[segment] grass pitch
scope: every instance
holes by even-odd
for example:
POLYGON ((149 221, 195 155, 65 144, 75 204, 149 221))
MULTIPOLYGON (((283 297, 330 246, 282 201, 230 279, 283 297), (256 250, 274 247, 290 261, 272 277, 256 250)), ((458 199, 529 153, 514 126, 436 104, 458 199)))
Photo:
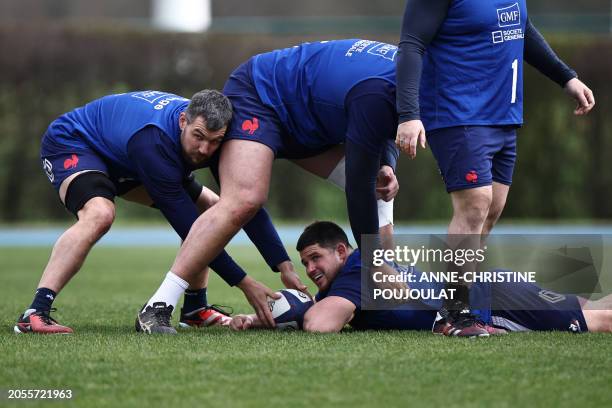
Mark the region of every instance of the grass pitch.
MULTIPOLYGON (((61 294, 55 304, 60 310, 55 316, 76 330, 73 336, 45 336, 13 335, 13 322, 29 303, 49 253, 49 248, 0 248, 1 325, 0 338, 0 405, 40 406, 118 407, 167 406, 242 407, 277 406, 313 407, 338 406, 496 406, 584 406, 603 407, 612 405, 612 335, 548 333, 513 334, 482 340, 449 339, 418 332, 345 332, 333 335, 262 331, 234 333, 218 328, 185 332, 173 337, 136 335, 133 325, 136 312, 158 286, 177 252, 174 248, 122 248, 100 247, 93 250, 82 270, 61 294), (7 389, 71 389, 75 397, 69 401, 10 401, 6 399, 7 389)), ((277 275, 269 271, 253 249, 235 246, 229 252, 253 276, 274 288, 282 287, 277 275)), ((230 289, 214 275, 209 286, 209 301, 233 306, 236 312, 250 312, 249 307, 238 289, 230 289)))

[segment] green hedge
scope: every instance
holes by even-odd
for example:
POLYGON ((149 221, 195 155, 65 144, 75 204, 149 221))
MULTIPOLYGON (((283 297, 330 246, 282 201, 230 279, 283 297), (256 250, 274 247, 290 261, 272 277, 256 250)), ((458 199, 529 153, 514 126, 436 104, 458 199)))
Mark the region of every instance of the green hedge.
MULTIPOLYGON (((203 88, 221 88, 228 74, 250 55, 316 38, 224 35, 189 35, 115 29, 102 30, 73 27, 6 27, 0 28, 0 183, 0 220, 5 222, 69 219, 39 166, 39 139, 49 123, 60 114, 105 94, 138 89, 161 89, 188 96, 203 88)), ((608 37, 577 38, 551 38, 551 44, 595 91, 598 105, 589 117, 577 119, 572 116, 573 106, 558 87, 531 69, 526 72, 525 126, 519 133, 519 159, 505 217, 554 219, 561 218, 611 218, 612 141, 608 135, 612 134, 610 74, 612 70, 612 40, 608 37)), ((275 165, 272 187, 268 206, 276 217, 286 219, 345 218, 344 200, 342 192, 308 175, 293 165, 279 161, 275 165)), ((401 221, 446 219, 450 212, 449 201, 430 152, 424 151, 413 161, 401 158, 398 170, 401 188, 396 207, 396 218, 401 221)), ((157 217, 156 212, 133 205, 122 205, 118 206, 120 216, 157 217)), ((205 170, 199 177, 210 184, 210 177, 205 170)), ((381 41, 396 42, 395 38, 377 36, 381 41)))

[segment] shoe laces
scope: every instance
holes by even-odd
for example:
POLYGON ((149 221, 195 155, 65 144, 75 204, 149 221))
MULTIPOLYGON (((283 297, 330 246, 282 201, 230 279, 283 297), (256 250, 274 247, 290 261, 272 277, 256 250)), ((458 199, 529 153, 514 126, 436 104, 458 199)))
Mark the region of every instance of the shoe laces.
POLYGON ((453 324, 459 327, 468 327, 474 325, 480 326, 484 328, 486 325, 484 321, 479 318, 479 316, 467 311, 461 311, 455 315, 453 320, 453 324))
POLYGON ((166 326, 170 326, 172 312, 170 308, 168 307, 164 307, 166 308, 155 308, 154 311, 156 319, 160 324, 161 325, 166 326))
POLYGON ((233 314, 233 308, 230 306, 221 305, 215 304, 211 304, 213 305, 209 305, 205 308, 210 309, 229 317, 233 314))
POLYGON ((50 308, 49 310, 45 310, 37 311, 31 314, 33 314, 39 316, 44 323, 50 325, 57 324, 57 321, 50 316, 51 311, 52 312, 56 312, 58 310, 55 308, 50 308))

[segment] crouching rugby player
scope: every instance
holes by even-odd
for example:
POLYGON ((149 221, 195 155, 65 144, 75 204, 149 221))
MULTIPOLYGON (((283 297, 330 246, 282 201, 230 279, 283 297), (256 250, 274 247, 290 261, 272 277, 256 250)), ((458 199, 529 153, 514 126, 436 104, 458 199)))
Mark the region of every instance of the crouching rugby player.
MULTIPOLYGON (((221 183, 220 201, 195 222, 170 271, 185 280, 193 279, 228 243, 241 227, 264 203, 268 196, 273 160, 280 158, 295 160, 311 158, 336 145, 344 144, 346 173, 342 181, 345 189, 348 214, 353 234, 359 248, 363 234, 371 234, 376 245, 380 225, 377 197, 389 202, 393 196, 377 191, 377 182, 388 184, 393 179, 398 152, 394 142, 397 124, 397 114, 395 106, 395 55, 398 47, 374 41, 354 39, 308 43, 299 46, 257 55, 236 69, 229 78, 223 90, 234 106, 234 117, 221 148, 219 167, 221 183)), ((274 326, 264 292, 258 292, 261 296, 249 298, 259 317, 270 327, 274 326)))
MULTIPOLYGON (((158 208, 181 238, 185 239, 198 215, 218 200, 216 194, 198 184, 190 172, 211 164, 232 116, 231 102, 218 91, 205 90, 195 94, 191 100, 168 93, 156 91, 135 92, 106 96, 62 115, 51 124, 42 139, 41 154, 42 167, 66 208, 77 217, 76 223, 63 233, 57 241, 39 284, 33 302, 19 318, 14 328, 16 333, 72 333, 72 329, 57 323, 50 315, 55 297, 81 267, 90 249, 110 229, 115 217, 115 196, 158 208)), ((139 316, 138 329, 148 332, 175 332, 174 328, 159 323, 168 321, 176 305, 165 301, 172 293, 185 294, 185 302, 181 315, 182 325, 197 326, 229 320, 219 312, 208 307, 206 296, 207 270, 196 280, 189 283, 171 273, 167 275, 157 297, 161 301, 146 304, 139 316)), ((271 267, 281 271, 285 284, 296 289, 304 289, 266 212, 262 208, 244 228, 271 267)), ((256 292, 273 293, 250 277, 223 251, 209 264, 230 285, 240 287, 246 295, 256 292)))
MULTIPOLYGON (((358 249, 352 249, 344 232, 339 226, 330 222, 315 222, 306 228, 298 240, 297 248, 308 276, 320 290, 315 297, 316 303, 305 313, 303 327, 308 332, 339 332, 347 324, 358 330, 372 329, 377 330, 432 330, 437 334, 443 334, 447 327, 440 325, 433 326, 437 310, 436 306, 428 307, 424 304, 409 304, 393 310, 362 310, 361 277, 361 256, 358 249)), ((473 285, 470 302, 481 306, 488 302, 492 307, 488 310, 479 309, 480 324, 488 334, 500 334, 507 331, 550 330, 581 332, 612 332, 612 298, 609 296, 597 302, 591 302, 573 295, 562 295, 543 290, 534 284, 524 283, 497 283, 488 285, 473 285), (541 296, 542 292, 548 296, 541 296)), ((236 331, 263 327, 256 315, 236 315, 229 326, 236 331)))

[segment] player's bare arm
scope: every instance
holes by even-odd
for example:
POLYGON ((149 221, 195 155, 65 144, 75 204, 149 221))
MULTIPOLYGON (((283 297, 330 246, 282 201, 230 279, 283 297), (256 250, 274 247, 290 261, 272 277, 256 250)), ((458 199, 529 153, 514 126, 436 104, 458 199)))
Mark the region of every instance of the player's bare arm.
POLYGON ((337 296, 329 296, 318 302, 307 311, 304 317, 304 330, 308 332, 329 333, 333 333, 341 331, 344 326, 351 321, 355 309, 355 305, 347 299, 337 296))

